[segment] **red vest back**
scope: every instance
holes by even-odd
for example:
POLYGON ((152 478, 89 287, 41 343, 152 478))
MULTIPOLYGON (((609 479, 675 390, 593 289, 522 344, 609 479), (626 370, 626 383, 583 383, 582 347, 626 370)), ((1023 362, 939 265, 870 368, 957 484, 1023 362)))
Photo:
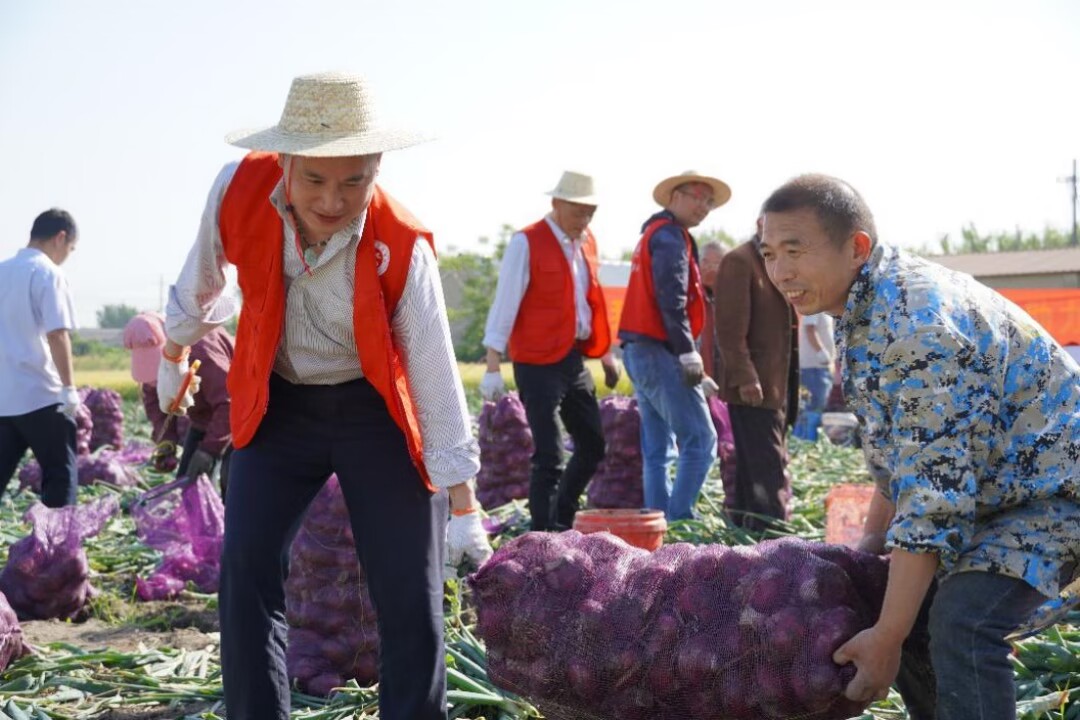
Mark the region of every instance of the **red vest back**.
POLYGON ((586 299, 592 313, 591 335, 586 340, 576 341, 576 324, 574 277, 561 245, 547 221, 542 219, 522 230, 529 244, 529 282, 521 302, 508 343, 508 355, 512 361, 530 364, 551 364, 562 360, 576 343, 584 356, 599 358, 610 350, 611 338, 605 301, 598 277, 598 264, 595 238, 589 230, 581 246, 589 277, 586 299))
MULTIPOLYGON (((630 275, 618 328, 652 337, 664 343, 669 339, 657 304, 651 265, 650 239, 659 228, 673 223, 667 218, 658 218, 647 226, 633 254, 630 275)), ((685 240, 689 266, 686 308, 692 336, 696 339, 700 336, 704 322, 705 305, 699 270, 693 251, 693 240, 686 228, 680 228, 685 240)))
MULTIPOLYGON (((242 160, 224 196, 219 217, 219 227, 226 257, 236 268, 243 302, 236 336, 235 353, 227 382, 231 398, 230 421, 234 447, 243 447, 251 441, 266 411, 269 399, 269 383, 284 320, 285 298, 282 263, 284 238, 282 218, 268 198, 283 175, 275 153, 251 152, 242 160)), ((405 285, 415 241, 422 237, 434 247, 432 234, 391 197, 376 186, 357 251, 354 276, 353 328, 359 361, 365 378, 379 392, 396 424, 404 433, 413 462, 428 490, 434 490, 423 463, 423 451, 415 407, 409 394, 403 363, 391 335, 390 321, 405 285)))

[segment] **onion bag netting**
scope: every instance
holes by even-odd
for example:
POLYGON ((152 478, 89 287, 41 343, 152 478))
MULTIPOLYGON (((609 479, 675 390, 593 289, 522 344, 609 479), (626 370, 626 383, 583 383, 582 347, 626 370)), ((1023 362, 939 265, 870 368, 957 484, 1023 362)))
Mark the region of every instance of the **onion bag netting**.
POLYGON ((90 503, 53 509, 36 502, 23 517, 32 525, 31 534, 10 546, 7 564, 0 574, 0 589, 20 619, 73 619, 78 617, 87 603, 96 593, 89 581, 89 564, 82 542, 85 538, 97 535, 119 507, 116 497, 109 496, 90 503))
POLYGON ((852 717, 861 709, 844 698, 842 692, 855 673, 854 665, 837 666, 830 657, 841 644, 877 620, 889 567, 886 559, 841 547, 786 538, 746 547, 667 545, 650 554, 606 533, 582 534, 570 531, 559 534, 529 533, 503 545, 469 581, 477 597, 477 633, 487 643, 490 677, 498 686, 532 699, 549 718, 705 720, 777 719, 826 720, 852 717))
POLYGON ((4 671, 9 664, 23 655, 24 651, 22 632, 15 612, 11 607, 4 594, 0 591, 0 672, 4 671))
POLYGON ((134 503, 131 512, 139 539, 148 546, 162 552, 162 561, 149 578, 136 577, 136 588, 139 599, 146 601, 174 598, 190 581, 202 592, 211 593, 218 591, 224 524, 224 507, 219 495, 205 475, 200 475, 190 484, 186 479, 172 482, 173 490, 163 492, 165 485, 150 492, 156 496, 134 503))
POLYGON ((124 419, 122 398, 118 392, 107 388, 95 389, 80 388, 80 395, 86 390, 83 402, 90 411, 92 419, 92 430, 89 445, 90 452, 104 446, 110 446, 114 448, 120 448, 123 444, 123 423, 124 419))
POLYGON ((476 478, 476 495, 483 507, 490 510, 514 500, 528 498, 532 454, 534 449, 531 431, 528 424, 524 407, 515 392, 503 395, 497 402, 485 401, 478 419, 478 440, 481 466, 476 478))
POLYGON ((379 641, 375 613, 359 562, 344 498, 335 475, 331 476, 310 507, 290 550, 290 571, 285 586, 288 630, 287 667, 289 679, 295 679, 302 690, 314 695, 327 696, 333 688, 353 678, 362 686, 373 685, 378 679, 379 641))
POLYGON ((599 401, 600 413, 606 449, 605 455, 588 486, 587 493, 588 507, 601 509, 642 508, 644 503, 641 448, 640 441, 640 414, 636 399, 624 396, 610 395, 599 401))
POLYGON ((736 465, 736 454, 730 414, 726 403, 718 398, 714 397, 707 400, 712 420, 717 433, 717 455, 720 462, 721 478, 724 490, 724 506, 730 508, 735 499, 736 465))
POLYGON ((93 427, 93 423, 92 416, 89 409, 84 403, 80 403, 76 410, 75 420, 76 422, 76 451, 77 455, 85 455, 90 453, 90 446, 93 427))

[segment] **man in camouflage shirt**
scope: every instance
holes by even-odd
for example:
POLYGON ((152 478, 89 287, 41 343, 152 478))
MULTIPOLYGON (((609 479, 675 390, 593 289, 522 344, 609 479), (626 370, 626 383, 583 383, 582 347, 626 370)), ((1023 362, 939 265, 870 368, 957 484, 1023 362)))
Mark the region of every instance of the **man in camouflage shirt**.
POLYGON ((969 277, 878 243, 873 218, 861 195, 840 179, 817 175, 796 177, 774 192, 763 206, 763 254, 771 280, 802 315, 824 311, 839 318, 836 332, 843 371, 845 397, 861 420, 866 459, 878 487, 866 524, 863 550, 891 550, 891 570, 884 603, 878 622, 843 645, 833 658, 840 664, 854 662, 859 671, 846 690, 850 699, 867 702, 885 695, 898 673, 902 646, 936 574, 940 583, 930 606, 930 645, 937 685, 937 718, 1015 718, 1015 691, 1006 636, 1059 588, 1063 567, 1071 567, 1080 549, 1080 367, 1019 308, 969 277))

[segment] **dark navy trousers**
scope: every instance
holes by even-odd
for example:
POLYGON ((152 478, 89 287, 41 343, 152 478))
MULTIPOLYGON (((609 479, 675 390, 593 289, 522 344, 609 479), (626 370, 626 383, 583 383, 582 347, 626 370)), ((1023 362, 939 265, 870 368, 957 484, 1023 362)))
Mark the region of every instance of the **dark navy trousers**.
POLYGON ((32 451, 42 470, 42 485, 41 500, 46 506, 54 508, 75 504, 77 493, 76 422, 62 413, 57 405, 50 405, 22 415, 0 417, 0 494, 2 494, 28 448, 32 451))
POLYGON ((404 435, 391 418, 381 397, 365 379, 334 386, 294 385, 273 374, 268 409, 252 442, 232 453, 219 595, 223 676, 227 714, 230 720, 288 720, 290 693, 285 657, 287 631, 283 583, 288 571, 288 552, 306 509, 331 473, 337 474, 349 512, 358 552, 378 618, 380 641, 379 717, 385 720, 442 720, 446 718, 446 687, 443 639, 443 550, 448 509, 445 494, 432 495, 424 487, 408 453, 404 435))

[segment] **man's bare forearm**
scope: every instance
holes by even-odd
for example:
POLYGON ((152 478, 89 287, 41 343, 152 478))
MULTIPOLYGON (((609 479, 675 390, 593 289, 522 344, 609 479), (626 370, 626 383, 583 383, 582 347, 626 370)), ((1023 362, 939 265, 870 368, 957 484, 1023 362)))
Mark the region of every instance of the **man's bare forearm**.
POLYGON ((59 374, 63 386, 74 386, 73 360, 70 335, 68 329, 60 329, 47 333, 47 340, 50 350, 51 356, 59 374))

